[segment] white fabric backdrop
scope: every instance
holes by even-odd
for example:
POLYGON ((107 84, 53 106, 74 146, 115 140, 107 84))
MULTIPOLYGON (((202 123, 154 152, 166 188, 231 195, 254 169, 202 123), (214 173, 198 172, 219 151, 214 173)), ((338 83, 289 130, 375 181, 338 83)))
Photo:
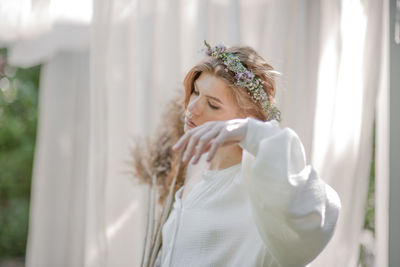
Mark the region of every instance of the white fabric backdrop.
POLYGON ((85 256, 85 218, 92 216, 86 209, 87 192, 90 191, 87 175, 88 169, 88 151, 87 144, 89 139, 88 112, 89 98, 88 53, 61 53, 54 59, 43 65, 40 89, 39 124, 37 138, 31 195, 29 235, 26 262, 27 266, 82 266, 82 260, 85 256))
MULTIPOLYGON (((126 171, 130 145, 134 136, 151 134, 162 115, 162 106, 175 90, 180 88, 185 72, 202 57, 203 40, 207 39, 212 44, 222 43, 228 45, 244 44, 252 46, 284 75, 279 81, 278 102, 283 114, 283 125, 293 128, 303 141, 310 164, 314 165, 322 177, 338 191, 343 206, 336 234, 328 247, 312 266, 357 266, 360 231, 362 227, 371 156, 373 112, 381 75, 381 49, 383 2, 370 0, 276 1, 250 0, 169 1, 155 0, 99 0, 94 2, 90 26, 78 18, 62 22, 63 27, 57 27, 61 21, 54 18, 45 29, 22 39, 27 29, 14 27, 14 35, 0 35, 1 41, 10 43, 10 56, 15 65, 28 66, 40 62, 44 63, 41 80, 39 128, 34 167, 29 235, 26 264, 32 266, 139 266, 144 228, 146 190, 134 184, 126 171), (71 35, 64 42, 66 31, 71 35)), ((33 1, 37 8, 69 11, 72 15, 74 2, 67 9, 68 1, 33 1)))
POLYGON ((315 120, 312 161, 321 174, 338 192, 342 201, 342 208, 336 235, 321 258, 316 261, 318 266, 328 265, 337 266, 356 266, 359 258, 359 246, 361 229, 364 223, 364 215, 366 195, 368 191, 368 187, 372 149, 372 138, 377 92, 380 84, 381 74, 382 24, 383 1, 343 1, 340 5, 334 1, 323 1, 322 5, 321 22, 321 39, 323 44, 320 56, 317 105, 315 111, 315 120))

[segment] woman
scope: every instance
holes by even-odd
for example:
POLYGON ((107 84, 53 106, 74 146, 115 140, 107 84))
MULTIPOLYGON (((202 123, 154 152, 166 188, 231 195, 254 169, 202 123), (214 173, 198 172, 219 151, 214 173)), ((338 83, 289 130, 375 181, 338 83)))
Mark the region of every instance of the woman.
MULTIPOLYGON (((169 158, 169 166, 161 181, 159 176, 157 183, 162 187, 160 201, 164 205, 164 213, 155 232, 144 265, 168 266, 305 266, 321 252, 332 236, 340 208, 340 201, 337 193, 322 180, 311 166, 307 165, 303 146, 297 134, 289 128, 281 128, 279 124, 280 113, 274 104, 275 86, 274 77, 277 73, 251 47, 211 47, 205 42, 207 49, 207 57, 188 72, 184 81, 185 93, 182 111, 175 107, 173 114, 185 114, 182 136, 178 130, 168 132, 158 138, 165 145, 156 147, 169 153, 158 152, 158 156, 152 159, 169 158), (166 195, 170 188, 170 200, 166 195), (176 136, 168 139, 168 134, 176 136)), ((150 171, 146 177, 153 177, 158 174, 150 171)), ((181 123, 174 123, 175 127, 181 127, 181 123)))

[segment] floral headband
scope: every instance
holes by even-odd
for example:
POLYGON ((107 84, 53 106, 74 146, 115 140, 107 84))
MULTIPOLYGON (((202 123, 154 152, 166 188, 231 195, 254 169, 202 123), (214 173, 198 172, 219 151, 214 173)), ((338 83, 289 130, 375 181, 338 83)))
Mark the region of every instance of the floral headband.
POLYGON ((267 115, 267 121, 274 119, 280 122, 280 112, 276 106, 268 100, 268 97, 266 93, 263 89, 264 81, 256 77, 252 71, 247 69, 241 62, 239 58, 230 52, 226 52, 226 47, 222 45, 218 45, 213 48, 204 40, 207 50, 205 51, 208 56, 212 56, 218 59, 221 59, 226 67, 225 70, 226 72, 231 71, 235 73, 234 77, 236 81, 236 85, 247 88, 248 89, 248 93, 252 98, 254 102, 260 102, 263 109, 267 115))

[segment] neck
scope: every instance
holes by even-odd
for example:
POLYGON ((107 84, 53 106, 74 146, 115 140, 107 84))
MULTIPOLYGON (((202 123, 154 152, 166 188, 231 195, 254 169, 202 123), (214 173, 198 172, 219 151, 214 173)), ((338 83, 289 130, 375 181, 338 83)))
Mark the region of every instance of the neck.
POLYGON ((227 168, 237 164, 241 162, 242 156, 242 150, 239 145, 234 144, 236 145, 232 145, 221 147, 217 150, 215 155, 214 157, 211 161, 209 167, 210 170, 218 170, 227 168))

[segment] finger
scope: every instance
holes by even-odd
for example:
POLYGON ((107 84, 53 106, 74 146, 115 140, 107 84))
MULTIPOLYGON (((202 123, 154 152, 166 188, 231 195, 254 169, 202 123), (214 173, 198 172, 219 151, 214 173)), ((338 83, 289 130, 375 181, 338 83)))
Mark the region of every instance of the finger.
POLYGON ((181 149, 185 146, 189 139, 189 138, 193 132, 192 129, 191 130, 187 132, 182 136, 179 139, 172 148, 175 151, 177 151, 181 149))
POLYGON ((174 145, 172 148, 175 151, 177 151, 185 147, 185 146, 188 142, 191 136, 197 132, 198 131, 209 125, 208 123, 205 123, 201 125, 191 129, 185 133, 180 138, 174 145))
POLYGON ((188 162, 188 158, 193 154, 193 150, 195 143, 196 142, 194 138, 192 137, 189 141, 188 145, 186 146, 184 154, 183 159, 184 162, 188 162))
MULTIPOLYGON (((201 157, 201 155, 209 151, 212 145, 212 143, 209 143, 205 146, 204 146, 201 152, 197 158, 195 156, 192 162, 192 164, 197 164, 199 161, 201 157)), ((197 149, 196 150, 197 152, 197 149)), ((197 153, 196 154, 197 156, 197 153)))
POLYGON ((210 149, 211 147, 210 141, 218 135, 219 130, 215 128, 212 130, 207 132, 207 133, 200 137, 200 138, 196 147, 196 152, 194 157, 193 164, 196 164, 200 158, 202 154, 210 149))
POLYGON ((209 152, 207 159, 208 162, 212 160, 213 156, 214 157, 217 150, 220 147, 224 140, 226 135, 224 132, 221 132, 215 139, 215 140, 212 145, 209 152))
POLYGON ((198 141, 202 135, 208 131, 209 131, 208 127, 204 127, 203 129, 199 129, 196 133, 192 135, 187 146, 186 147, 183 159, 184 162, 188 162, 195 152, 193 150, 198 141))
MULTIPOLYGON (((209 150, 211 146, 210 147, 209 141, 213 139, 216 135, 218 135, 219 130, 218 129, 218 122, 214 121, 211 121, 206 123, 207 127, 204 127, 204 129, 196 134, 196 136, 197 142, 196 140, 197 146, 196 144, 194 155, 192 153, 193 159, 192 164, 196 164, 200 158, 202 153, 209 150)), ((191 158, 187 159, 189 161, 190 159, 191 158)))

